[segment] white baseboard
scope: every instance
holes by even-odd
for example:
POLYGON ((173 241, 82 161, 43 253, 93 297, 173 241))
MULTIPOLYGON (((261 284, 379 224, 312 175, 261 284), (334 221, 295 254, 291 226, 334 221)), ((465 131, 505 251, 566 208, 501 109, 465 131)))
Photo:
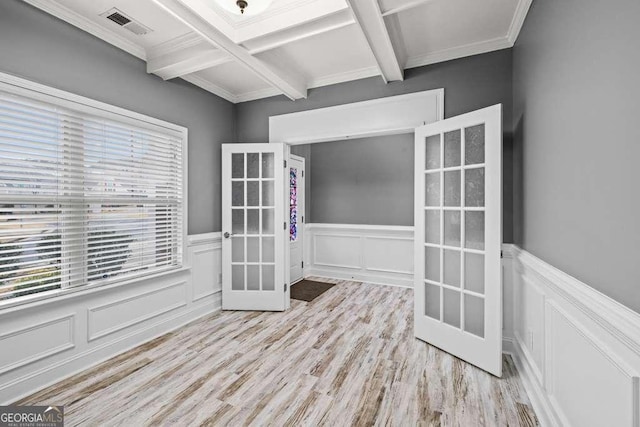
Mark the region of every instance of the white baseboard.
POLYGON ((607 425, 640 427, 640 315, 521 249, 514 247, 513 274, 514 298, 514 360, 541 424, 551 426, 596 426, 607 425))
POLYGON ((219 232, 200 236, 191 236, 186 261, 187 268, 162 276, 131 282, 125 286, 97 288, 88 292, 80 291, 63 299, 50 298, 31 305, 27 304, 0 312, 0 405, 7 405, 119 354, 178 328, 201 317, 221 310, 221 284, 219 280, 221 257, 221 242, 219 232))
POLYGON ((358 274, 359 273, 354 274, 346 272, 337 271, 332 269, 305 269, 304 277, 307 278, 312 277, 328 279, 355 280, 355 281, 378 285, 400 287, 413 289, 413 281, 409 281, 402 279, 382 279, 379 277, 374 275, 358 274))

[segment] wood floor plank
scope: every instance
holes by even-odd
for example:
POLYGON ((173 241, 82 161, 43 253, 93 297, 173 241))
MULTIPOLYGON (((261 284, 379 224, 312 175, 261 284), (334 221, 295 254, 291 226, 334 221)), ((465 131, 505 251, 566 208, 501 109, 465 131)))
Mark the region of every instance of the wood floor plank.
POLYGON ((280 313, 254 312, 223 312, 208 316, 111 359, 99 365, 21 400, 19 404, 65 404, 66 425, 151 425, 316 426, 320 425, 391 426, 537 426, 538 422, 511 356, 503 357, 503 378, 499 379, 413 337, 413 293, 411 289, 373 285, 352 281, 309 278, 337 285, 311 302, 293 301, 290 310, 280 313))

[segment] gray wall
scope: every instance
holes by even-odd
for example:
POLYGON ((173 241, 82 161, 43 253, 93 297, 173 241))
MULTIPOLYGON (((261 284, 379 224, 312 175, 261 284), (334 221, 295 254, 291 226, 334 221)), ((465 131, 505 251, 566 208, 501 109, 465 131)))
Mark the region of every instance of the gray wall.
POLYGON ((309 194, 312 207, 308 222, 323 223, 389 225, 413 225, 414 153, 414 139, 413 134, 391 136, 312 144, 310 146, 310 166, 308 174, 312 183, 309 194))
POLYGON ((0 5, 0 71, 24 77, 31 80, 184 126, 189 129, 189 211, 188 226, 190 234, 221 230, 220 201, 220 143, 234 141, 234 105, 181 80, 167 82, 146 73, 146 66, 144 62, 86 33, 18 0, 1 0, 0 5))
MULTIPOLYGON (((449 117, 499 103, 504 105, 504 177, 511 177, 512 81, 512 50, 504 50, 419 68, 405 70, 405 81, 386 84, 378 77, 349 82, 310 90, 308 99, 293 102, 283 97, 275 97, 236 105, 237 135, 240 142, 266 142, 268 138, 268 116, 367 100, 382 97, 440 88, 445 88, 445 116, 449 117)), ((336 172, 325 168, 320 176, 314 169, 318 163, 314 158, 316 149, 312 148, 310 171, 311 180, 310 193, 311 205, 307 212, 311 221, 337 223, 342 222, 371 224, 381 222, 402 225, 412 224, 412 196, 403 202, 404 209, 400 212, 390 203, 381 204, 371 209, 372 197, 367 195, 367 200, 351 199, 352 210, 348 214, 339 210, 328 211, 313 200, 321 200, 316 193, 327 195, 330 190, 319 185, 331 185, 332 189, 337 190, 333 177, 323 174, 336 172), (407 220, 411 213, 411 223, 407 220)), ((356 177, 367 176, 371 173, 370 166, 359 158, 363 153, 346 146, 341 162, 352 164, 355 170, 350 172, 349 183, 351 188, 358 185, 362 193, 371 195, 377 193, 376 184, 365 180, 355 181, 356 177)), ((512 188, 510 179, 505 179, 503 191, 504 197, 504 241, 512 242, 512 188)), ((382 176, 390 176, 397 172, 396 165, 406 161, 403 153, 389 153, 388 161, 375 169, 382 176)), ((401 177, 394 177, 395 189, 386 186, 383 190, 402 194, 414 185, 404 171, 401 177)), ((383 146, 380 140, 370 145, 370 149, 383 146)), ((323 156, 330 156, 329 152, 324 152, 323 156)), ((339 155, 330 155, 337 160, 339 155)), ((360 142, 365 148, 366 142, 360 142)), ((374 155, 367 151, 365 155, 374 155)))
POLYGON ((517 227, 516 242, 533 254, 640 313, 640 212, 638 162, 640 158, 640 127, 637 122, 640 111, 640 51, 638 43, 640 39, 640 2, 636 0, 618 0, 611 2, 576 0, 534 0, 514 50, 514 110, 516 171, 516 193, 521 195, 516 202, 517 227))

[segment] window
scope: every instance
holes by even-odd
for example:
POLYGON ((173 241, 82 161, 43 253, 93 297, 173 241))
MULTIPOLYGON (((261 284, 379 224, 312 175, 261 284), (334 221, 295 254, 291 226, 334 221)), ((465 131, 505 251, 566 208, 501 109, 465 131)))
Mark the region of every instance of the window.
POLYGON ((183 183, 184 129, 87 100, 82 103, 61 98, 57 90, 31 90, 3 83, 0 87, 0 301, 44 291, 93 284, 111 283, 179 267, 182 263, 184 231, 183 226, 183 183))

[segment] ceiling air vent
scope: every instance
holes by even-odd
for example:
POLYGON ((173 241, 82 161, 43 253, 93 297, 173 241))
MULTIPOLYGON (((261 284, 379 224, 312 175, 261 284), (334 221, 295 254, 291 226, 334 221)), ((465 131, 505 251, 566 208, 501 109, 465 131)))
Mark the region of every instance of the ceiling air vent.
POLYGON ((100 15, 106 18, 131 32, 137 35, 144 35, 152 31, 152 30, 138 22, 134 20, 116 8, 113 8, 108 11, 100 15))

